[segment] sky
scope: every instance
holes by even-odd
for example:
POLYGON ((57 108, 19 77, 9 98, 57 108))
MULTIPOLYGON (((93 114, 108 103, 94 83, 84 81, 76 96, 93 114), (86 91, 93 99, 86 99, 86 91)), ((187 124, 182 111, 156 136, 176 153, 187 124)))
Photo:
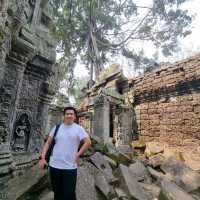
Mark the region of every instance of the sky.
MULTIPOLYGON (((198 53, 199 52, 200 54, 200 41, 199 37, 200 31, 200 0, 191 0, 183 4, 183 9, 188 9, 189 14, 194 15, 196 16, 193 20, 192 25, 192 34, 181 40, 180 41, 180 45, 182 49, 181 53, 179 52, 178 52, 172 56, 166 58, 161 55, 159 57, 159 61, 162 62, 168 62, 166 61, 174 62, 178 60, 180 60, 198 53)), ((140 44, 133 44, 135 45, 139 48, 145 47, 145 54, 150 57, 156 51, 150 43, 143 42, 141 43, 140 41, 140 44)), ((76 77, 84 77, 88 75, 88 72, 82 64, 78 63, 75 69, 74 73, 76 77)), ((130 72, 127 72, 128 68, 127 63, 125 58, 121 59, 121 58, 118 60, 114 62, 116 62, 122 66, 124 66, 124 71, 125 75, 130 72)), ((146 4, 147 0, 136 0, 141 6, 146 4)))

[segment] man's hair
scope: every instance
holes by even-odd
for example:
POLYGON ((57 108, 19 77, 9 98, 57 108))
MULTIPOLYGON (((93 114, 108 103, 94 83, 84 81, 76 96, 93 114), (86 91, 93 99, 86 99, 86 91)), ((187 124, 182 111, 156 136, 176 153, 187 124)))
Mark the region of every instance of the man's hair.
POLYGON ((76 118, 77 116, 77 110, 75 108, 71 106, 66 106, 68 107, 65 107, 63 111, 63 115, 65 115, 66 111, 69 110, 73 110, 75 114, 76 118))

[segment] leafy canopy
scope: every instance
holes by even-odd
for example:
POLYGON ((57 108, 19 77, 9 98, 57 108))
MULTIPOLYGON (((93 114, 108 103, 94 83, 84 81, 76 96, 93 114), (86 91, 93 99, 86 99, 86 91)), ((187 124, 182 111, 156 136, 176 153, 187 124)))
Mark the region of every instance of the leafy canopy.
POLYGON ((154 60, 148 60, 142 52, 138 53, 131 44, 134 41, 150 41, 154 44, 156 48, 160 48, 165 56, 171 55, 175 51, 177 50, 179 38, 187 36, 190 32, 190 26, 192 19, 188 14, 187 10, 182 10, 180 6, 188 0, 134 0, 52 0, 52 4, 54 8, 55 20, 56 24, 55 33, 59 42, 57 51, 63 53, 63 59, 61 59, 70 74, 69 81, 73 85, 73 70, 78 60, 80 62, 84 63, 87 68, 90 69, 90 80, 94 79, 93 74, 97 78, 105 63, 108 62, 109 58, 118 55, 122 55, 133 61, 137 65, 141 65, 145 67, 154 63, 154 60))

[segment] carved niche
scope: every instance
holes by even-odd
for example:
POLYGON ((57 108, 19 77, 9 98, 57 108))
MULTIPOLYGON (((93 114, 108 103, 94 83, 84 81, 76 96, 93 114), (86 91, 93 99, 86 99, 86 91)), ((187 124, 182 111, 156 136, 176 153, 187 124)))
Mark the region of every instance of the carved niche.
POLYGON ((30 122, 29 117, 27 114, 23 113, 24 114, 21 114, 14 124, 13 135, 11 142, 11 147, 12 151, 17 152, 22 152, 27 151, 29 143, 30 138, 31 126, 30 122))

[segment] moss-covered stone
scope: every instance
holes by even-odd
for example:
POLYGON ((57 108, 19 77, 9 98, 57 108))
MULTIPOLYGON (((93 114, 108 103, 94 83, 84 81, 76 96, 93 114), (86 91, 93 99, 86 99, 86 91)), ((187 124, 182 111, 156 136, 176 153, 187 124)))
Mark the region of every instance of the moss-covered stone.
POLYGON ((145 141, 143 137, 139 137, 139 140, 133 141, 132 144, 131 143, 133 149, 139 149, 147 147, 146 146, 146 145, 145 141))

